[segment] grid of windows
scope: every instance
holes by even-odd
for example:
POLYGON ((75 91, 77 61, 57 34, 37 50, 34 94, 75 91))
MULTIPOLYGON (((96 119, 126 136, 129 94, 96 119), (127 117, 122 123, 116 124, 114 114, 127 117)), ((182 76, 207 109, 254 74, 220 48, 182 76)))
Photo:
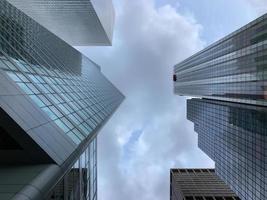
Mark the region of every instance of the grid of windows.
POLYGON ((112 0, 43 0, 6 0, 32 18, 58 36, 69 43, 76 46, 101 45, 111 45, 113 32, 114 21, 115 15, 112 0))
POLYGON ((49 200, 55 200, 74 199, 93 200, 97 200, 97 145, 97 141, 98 140, 94 139, 87 148, 70 170, 55 187, 50 193, 46 199, 49 200))
POLYGON ((1 10, 0 17, 0 70, 2 70, 16 83, 21 90, 23 95, 27 95, 57 126, 77 144, 83 140, 115 110, 124 97, 101 73, 96 65, 87 58, 35 22, 5 1, 0 1, 1 10))
MULTIPOLYGON (((123 94, 108 80, 102 74, 99 66, 61 39, 39 24, 20 10, 13 6, 5 0, 0 0, 0 74, 1 90, 0 99, 1 107, 7 116, 8 120, 13 121, 21 128, 22 138, 16 137, 18 141, 22 140, 23 153, 11 154, 14 158, 15 168, 20 168, 22 162, 25 166, 24 160, 16 159, 20 156, 22 157, 35 148, 24 148, 34 140, 37 150, 44 151, 51 159, 46 167, 45 172, 48 178, 42 183, 37 180, 43 175, 43 171, 36 172, 31 169, 32 165, 43 164, 43 154, 33 151, 33 159, 25 160, 30 172, 25 175, 25 184, 17 186, 17 180, 14 180, 14 190, 10 191, 10 185, 4 186, 1 195, 5 195, 26 196, 30 198, 38 198, 43 195, 49 199, 76 199, 97 200, 97 143, 95 138, 88 147, 88 141, 97 136, 96 132, 114 112, 124 98, 123 94), (75 154, 86 147, 86 150, 79 156, 75 154), (79 157, 76 163, 72 166, 75 157, 79 157), (34 189, 27 190, 29 183, 34 189), (63 180, 55 180, 63 176, 63 180), (55 188, 53 185, 59 181, 55 188)), ((8 124, 9 131, 1 135, 10 145, 5 145, 6 157, 8 157, 11 149, 21 149, 8 135, 14 130, 8 124)), ((82 12, 90 19, 93 24, 101 24, 93 8, 83 7, 82 12), (89 11, 93 11, 93 15, 90 15, 89 11)), ((58 9, 69 14, 68 10, 62 8, 63 2, 57 1, 58 9)), ((83 28, 84 24, 78 15, 76 17, 83 28)), ((102 36, 93 33, 91 37, 100 38, 102 36)), ((87 5, 92 5, 90 1, 83 1, 87 5)), ((92 25, 86 28, 92 29, 92 25)), ((98 9, 104 8, 99 5, 98 9)), ((21 6, 21 1, 17 1, 21 6)))
POLYGON ((187 118, 193 122, 199 139, 199 147, 211 157, 215 162, 216 172, 238 195, 242 199, 262 200, 267 198, 267 193, 266 189, 267 185, 267 145, 267 110, 265 107, 211 100, 199 99, 192 99, 187 101, 187 118))
POLYGON ((242 28, 215 43, 203 50, 180 63, 175 66, 174 73, 176 76, 176 80, 174 84, 175 92, 176 94, 192 96, 198 96, 208 98, 254 104, 261 105, 267 105, 266 96, 267 62, 267 14, 266 14, 242 28))
POLYGON ((240 200, 232 190, 216 175, 214 169, 171 169, 170 173, 171 183, 171 194, 170 199, 173 200, 240 200))

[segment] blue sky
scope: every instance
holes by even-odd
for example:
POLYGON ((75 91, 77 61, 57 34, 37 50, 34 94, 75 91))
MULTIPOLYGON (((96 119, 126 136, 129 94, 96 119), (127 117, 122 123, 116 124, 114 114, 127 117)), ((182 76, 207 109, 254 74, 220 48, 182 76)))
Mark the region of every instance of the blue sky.
POLYGON ((213 167, 213 163, 197 146, 197 135, 193 129, 193 124, 186 119, 186 99, 173 94, 172 75, 173 66, 184 59, 208 45, 249 22, 267 11, 267 0, 156 0, 114 0, 117 16, 113 43, 113 47, 79 47, 78 49, 102 66, 102 72, 125 94, 126 99, 117 111, 98 135, 98 194, 99 200, 109 199, 114 200, 161 200, 169 198, 169 169, 173 167, 213 167))

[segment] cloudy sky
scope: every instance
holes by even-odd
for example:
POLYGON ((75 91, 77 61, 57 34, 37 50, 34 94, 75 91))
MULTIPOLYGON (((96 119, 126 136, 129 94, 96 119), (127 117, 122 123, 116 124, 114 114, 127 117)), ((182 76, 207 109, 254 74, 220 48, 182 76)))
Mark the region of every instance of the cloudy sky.
POLYGON ((169 199, 169 169, 175 167, 213 167, 213 163, 197 146, 197 135, 193 129, 193 124, 186 120, 185 98, 173 94, 172 81, 172 74, 173 66, 187 57, 259 16, 267 11, 267 0, 137 0, 113 0, 116 11, 116 23, 113 43, 113 47, 81 47, 77 49, 102 66, 102 72, 125 94, 126 99, 111 119, 102 130, 98 137, 98 200, 162 200, 169 199))

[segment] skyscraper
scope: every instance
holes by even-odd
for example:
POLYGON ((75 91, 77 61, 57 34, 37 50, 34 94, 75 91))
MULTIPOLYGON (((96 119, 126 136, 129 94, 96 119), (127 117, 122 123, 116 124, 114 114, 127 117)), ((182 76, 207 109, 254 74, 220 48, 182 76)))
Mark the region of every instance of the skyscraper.
POLYGON ((267 37, 266 32, 267 28, 266 24, 267 20, 267 13, 261 17, 253 21, 245 26, 190 57, 178 64, 174 68, 174 75, 176 79, 174 86, 175 93, 181 95, 207 98, 233 102, 253 104, 266 106, 266 86, 265 81, 267 77, 267 70, 266 66, 267 54, 267 37))
POLYGON ((216 173, 238 194, 241 199, 265 199, 267 196, 266 186, 267 172, 266 168, 267 164, 267 108, 237 103, 219 101, 203 99, 192 99, 187 101, 187 118, 193 122, 195 131, 198 133, 198 146, 212 158, 215 162, 216 173))
POLYGON ((266 132, 267 116, 266 86, 267 74, 267 13, 261 17, 251 22, 245 26, 222 39, 175 66, 174 73, 174 89, 176 94, 189 96, 198 97, 187 101, 187 115, 188 119, 194 122, 194 129, 198 134, 198 146, 215 161, 215 166, 216 174, 231 187, 232 190, 243 200, 258 200, 267 199, 267 148, 266 132))
POLYGON ((109 81, 105 78, 96 64, 14 6, 5 0, 1 0, 0 5, 0 102, 1 107, 0 122, 0 164, 0 199, 26 199, 88 199, 96 200, 97 183, 96 138, 97 133, 118 107, 124 98, 118 89, 109 81))
POLYGON ((38 0, 6 0, 10 3, 25 13, 37 22, 62 39, 72 45, 80 46, 97 45, 111 45, 112 43, 113 30, 115 15, 114 8, 111 0, 38 0))
POLYGON ((215 174, 214 169, 170 169, 170 200, 240 200, 233 191, 215 174))

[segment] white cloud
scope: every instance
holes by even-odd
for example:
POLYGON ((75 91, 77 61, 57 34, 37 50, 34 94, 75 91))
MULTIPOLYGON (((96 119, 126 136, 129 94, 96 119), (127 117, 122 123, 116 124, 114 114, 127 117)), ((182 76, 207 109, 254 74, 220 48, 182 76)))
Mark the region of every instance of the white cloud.
POLYGON ((104 73, 125 95, 126 99, 117 112, 103 129, 98 138, 99 150, 98 154, 99 200, 111 199, 118 200, 122 199, 157 200, 169 198, 169 168, 174 167, 212 166, 212 162, 197 148, 197 134, 193 132, 192 123, 186 120, 185 98, 179 97, 173 94, 172 78, 173 65, 204 47, 204 42, 200 39, 201 25, 197 24, 192 15, 182 16, 172 5, 167 5, 156 8, 153 0, 119 0, 115 2, 119 7, 117 11, 116 31, 112 47, 78 48, 99 64, 100 64, 104 73), (141 130, 142 134, 132 143, 128 141, 136 130, 141 130), (131 143, 130 152, 125 161, 125 145, 131 143))
POLYGON ((245 0, 247 3, 251 5, 251 9, 255 12, 256 12, 257 15, 261 15, 266 13, 267 11, 267 0, 245 0))

